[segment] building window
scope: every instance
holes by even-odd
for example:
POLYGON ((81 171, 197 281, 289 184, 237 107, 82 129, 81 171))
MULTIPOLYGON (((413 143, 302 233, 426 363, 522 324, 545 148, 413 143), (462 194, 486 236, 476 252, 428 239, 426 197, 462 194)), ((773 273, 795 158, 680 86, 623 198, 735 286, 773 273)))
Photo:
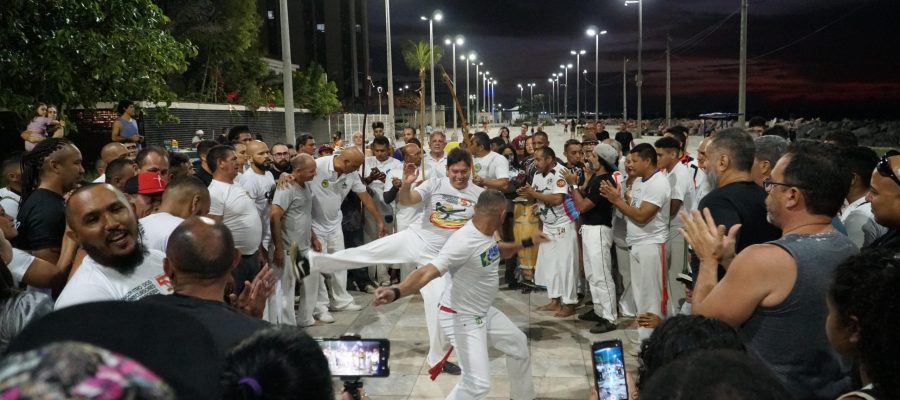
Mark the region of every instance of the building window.
POLYGON ((270 10, 268 10, 267 13, 267 17, 269 20, 273 20, 275 19, 275 15, 274 11, 270 10))
POLYGON ((316 30, 320 32, 325 32, 325 24, 316 24, 316 30))

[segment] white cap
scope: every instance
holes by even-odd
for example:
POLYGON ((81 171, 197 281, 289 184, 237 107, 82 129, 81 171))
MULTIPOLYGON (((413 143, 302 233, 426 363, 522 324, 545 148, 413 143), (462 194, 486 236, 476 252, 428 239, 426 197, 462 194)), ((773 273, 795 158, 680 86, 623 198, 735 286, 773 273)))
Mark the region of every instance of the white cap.
POLYGON ((196 130, 195 133, 197 135, 201 135, 201 137, 204 133, 204 131, 202 130, 196 130))

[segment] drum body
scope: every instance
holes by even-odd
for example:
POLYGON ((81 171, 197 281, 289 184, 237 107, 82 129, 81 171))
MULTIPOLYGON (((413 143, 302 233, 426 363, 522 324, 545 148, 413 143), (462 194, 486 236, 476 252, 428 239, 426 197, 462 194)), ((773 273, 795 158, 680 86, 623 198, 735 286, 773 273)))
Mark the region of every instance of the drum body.
MULTIPOLYGON (((516 199, 514 203, 514 218, 513 235, 516 242, 529 238, 536 232, 541 230, 540 221, 538 215, 533 212, 533 204, 516 199)), ((536 263, 538 249, 537 245, 532 247, 520 250, 518 253, 519 264, 521 269, 533 269, 536 263)))

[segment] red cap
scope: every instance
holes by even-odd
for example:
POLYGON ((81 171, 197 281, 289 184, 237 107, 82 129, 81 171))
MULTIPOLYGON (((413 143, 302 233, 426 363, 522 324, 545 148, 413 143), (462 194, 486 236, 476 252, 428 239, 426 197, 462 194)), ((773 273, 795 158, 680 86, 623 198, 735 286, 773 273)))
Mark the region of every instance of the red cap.
POLYGON ((126 181, 123 191, 128 194, 144 194, 148 195, 162 193, 167 188, 167 181, 158 172, 142 172, 126 181))

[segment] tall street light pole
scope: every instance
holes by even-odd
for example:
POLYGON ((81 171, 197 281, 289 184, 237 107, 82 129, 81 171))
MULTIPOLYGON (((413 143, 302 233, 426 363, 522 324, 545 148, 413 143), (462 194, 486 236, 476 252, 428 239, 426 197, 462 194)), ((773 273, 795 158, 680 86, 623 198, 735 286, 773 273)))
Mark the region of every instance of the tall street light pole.
POLYGON ((580 69, 580 55, 586 54, 586 50, 577 51, 573 50, 569 53, 576 56, 576 116, 576 124, 580 119, 580 78, 577 78, 577 73, 580 69))
POLYGON ((738 120, 740 128, 744 128, 746 109, 746 89, 747 67, 747 47, 748 35, 747 31, 748 15, 748 0, 741 0, 741 20, 740 49, 739 88, 738 120))
POLYGON ((429 21, 430 61, 430 68, 431 72, 430 83, 431 94, 430 98, 431 102, 431 123, 432 129, 436 129, 436 112, 435 89, 435 79, 434 75, 435 71, 434 49, 433 26, 434 21, 441 21, 443 17, 441 11, 435 11, 431 18, 421 16, 420 19, 429 21))
POLYGON ((480 78, 478 77, 482 74, 479 70, 481 65, 483 65, 483 61, 476 64, 473 62, 476 68, 476 73, 474 77, 475 85, 475 104, 476 112, 473 116, 472 123, 473 124, 477 122, 477 116, 480 109, 478 93, 479 93, 479 85, 478 85, 480 78))
POLYGON ((623 122, 627 128, 627 64, 629 60, 628 58, 623 58, 623 122))
POLYGON ((642 78, 643 80, 642 71, 642 49, 643 45, 642 16, 642 0, 627 0, 625 3, 626 6, 630 4, 637 4, 639 12, 639 31, 638 54, 638 70, 636 78, 637 96, 637 137, 641 137, 642 133, 642 78))
POLYGON ((600 35, 604 35, 608 32, 605 30, 599 31, 595 28, 589 28, 586 35, 595 37, 595 124, 599 119, 599 39, 600 35))
MULTIPOLYGON (((452 45, 452 56, 453 66, 452 70, 453 78, 453 89, 455 95, 456 93, 457 84, 456 73, 456 46, 459 45, 461 46, 464 42, 463 36, 459 35, 454 39, 445 38, 445 45, 452 45)), ((453 102, 453 113, 452 115, 454 131, 458 130, 457 129, 457 109, 456 102, 453 102)))
POLYGON ((568 69, 571 69, 573 67, 571 63, 564 65, 560 65, 560 68, 565 70, 565 81, 564 85, 565 85, 563 106, 564 110, 565 118, 568 119, 568 109, 567 105, 568 95, 568 69))
POLYGON ((470 64, 474 64, 472 61, 476 60, 477 55, 473 52, 466 56, 461 56, 461 60, 465 60, 466 66, 466 94, 467 98, 466 111, 466 119, 467 123, 471 124, 470 103, 471 94, 470 87, 470 79, 469 68, 470 64))
POLYGON ((285 142, 293 144, 295 142, 294 107, 291 57, 290 44, 288 8, 287 0, 280 0, 280 19, 282 52, 283 72, 284 114, 285 126, 285 142))
POLYGON ((394 90, 393 85, 392 62, 391 33, 390 10, 390 0, 385 0, 385 11, 386 33, 386 47, 387 69, 387 88, 388 110, 391 132, 396 135, 395 129, 394 104, 394 90))
POLYGON ((671 79, 670 56, 670 45, 671 39, 669 35, 667 35, 666 50, 666 105, 666 127, 671 126, 671 79))

